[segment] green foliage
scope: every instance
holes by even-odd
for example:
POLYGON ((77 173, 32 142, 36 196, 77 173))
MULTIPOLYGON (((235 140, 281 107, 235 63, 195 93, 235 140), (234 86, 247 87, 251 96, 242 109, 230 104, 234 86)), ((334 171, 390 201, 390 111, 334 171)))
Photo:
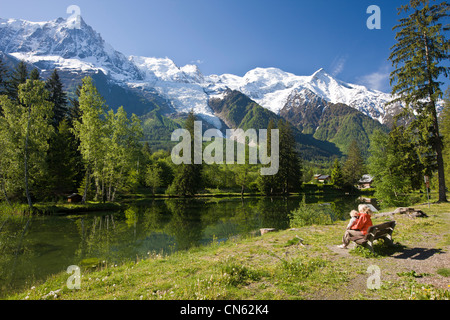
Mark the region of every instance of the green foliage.
MULTIPOLYGON (((258 187, 261 193, 266 195, 279 194, 288 194, 292 192, 298 192, 300 189, 303 181, 302 178, 303 173, 302 160, 298 154, 296 148, 296 144, 292 126, 287 121, 279 120, 278 122, 279 138, 279 165, 278 172, 273 175, 261 175, 257 182, 258 187)), ((271 120, 268 127, 268 133, 275 127, 271 120)), ((268 146, 271 146, 271 136, 268 134, 268 146)), ((272 154, 272 150, 268 147, 268 154, 272 154)))
MULTIPOLYGON (((271 122, 276 123, 284 119, 278 115, 262 107, 245 95, 237 91, 229 90, 223 99, 210 99, 209 103, 211 107, 224 121, 230 128, 241 128, 245 130, 252 128, 257 130, 267 128, 271 122)), ((326 141, 322 141, 318 140, 310 134, 303 134, 296 128, 292 126, 291 130, 296 143, 295 147, 301 156, 306 159, 314 159, 314 160, 327 158, 330 156, 340 154, 339 149, 333 144, 326 141)))
MULTIPOLYGON (((7 81, 8 71, 1 57, 0 58, 0 95, 7 94, 7 81)), ((0 109, 0 115, 1 113, 1 107, 0 109)))
POLYGON ((411 0, 409 4, 400 7, 399 13, 409 13, 409 15, 400 19, 398 25, 393 28, 397 31, 396 37, 397 43, 391 48, 392 52, 389 58, 392 62, 395 69, 390 76, 390 80, 392 87, 392 95, 396 98, 389 103, 403 102, 405 106, 405 114, 414 115, 412 122, 421 137, 420 146, 426 148, 431 147, 435 154, 439 181, 439 201, 446 201, 445 172, 442 151, 442 141, 440 135, 436 108, 438 99, 442 97, 440 76, 448 77, 450 68, 441 64, 450 58, 450 47, 444 31, 448 31, 448 25, 441 24, 441 20, 448 18, 450 6, 447 2, 431 5, 429 0, 411 0))
POLYGON ((137 116, 133 114, 130 120, 122 107, 118 108, 116 113, 112 110, 107 111, 107 107, 103 98, 98 92, 91 77, 85 77, 80 92, 79 102, 80 118, 74 121, 74 133, 80 141, 80 151, 84 161, 86 173, 83 201, 86 201, 87 192, 91 179, 91 173, 95 180, 96 190, 95 198, 101 197, 103 200, 114 201, 117 192, 126 186, 128 176, 136 165, 138 152, 140 148, 139 141, 142 135, 142 129, 140 121, 137 116))
POLYGON ((174 193, 178 195, 187 196, 194 196, 202 187, 202 176, 203 164, 194 164, 194 129, 195 115, 191 110, 185 123, 185 129, 190 132, 191 144, 191 160, 189 164, 181 163, 176 170, 175 178, 167 192, 174 193))
POLYGON ((48 178, 45 185, 41 187, 50 195, 67 194, 75 191, 78 184, 79 172, 81 169, 81 157, 77 150, 78 146, 76 139, 72 132, 67 119, 63 119, 59 124, 56 131, 52 135, 49 140, 49 148, 47 156, 48 178))
POLYGON ((340 163, 338 159, 334 159, 336 160, 334 161, 331 173, 331 180, 332 184, 339 188, 343 187, 344 185, 344 177, 342 169, 340 163))
POLYGON ((56 129, 59 124, 66 116, 68 111, 67 108, 67 95, 63 89, 63 85, 61 81, 58 73, 55 68, 49 79, 45 82, 45 86, 49 93, 49 101, 53 103, 53 122, 56 129))
POLYGON ((369 173, 375 177, 374 184, 376 190, 375 195, 380 201, 382 205, 386 207, 391 206, 406 206, 409 202, 409 198, 408 194, 410 189, 411 184, 410 179, 403 169, 404 161, 403 154, 399 153, 399 144, 387 134, 378 131, 372 136, 371 149, 371 156, 369 159, 369 173))
POLYGON ((10 77, 6 82, 6 87, 7 95, 13 100, 18 101, 18 96, 19 86, 20 84, 24 84, 29 77, 28 70, 26 63, 23 60, 19 62, 19 63, 13 71, 10 77))
POLYGON ((388 128, 377 121, 362 113, 355 109, 343 104, 330 104, 324 111, 323 113, 317 129, 313 135, 317 139, 333 142, 344 154, 348 154, 351 144, 355 141, 361 149, 361 154, 365 157, 367 156, 370 143, 370 137, 375 130, 379 130, 387 132, 388 128))
POLYGON ((152 189, 152 193, 155 194, 157 189, 157 188, 161 186, 161 180, 162 170, 159 166, 155 165, 151 166, 148 166, 146 174, 146 185, 150 187, 152 189))
POLYGON ((269 121, 276 121, 280 118, 272 112, 260 106, 252 100, 238 91, 233 91, 229 90, 226 95, 226 99, 211 99, 209 103, 212 109, 223 117, 228 125, 233 128, 241 128, 245 130, 250 128, 257 129, 267 128, 269 121))
POLYGON ((221 282, 228 286, 233 286, 246 285, 252 281, 258 281, 261 277, 261 273, 243 265, 232 261, 228 261, 221 267, 221 282))
POLYGON ((46 155, 49 147, 48 140, 53 131, 50 123, 52 116, 52 104, 46 100, 48 93, 44 88, 44 83, 38 80, 26 80, 26 82, 18 85, 17 100, 8 99, 5 95, 0 97, 0 103, 3 113, 0 119, 0 143, 2 150, 0 157, 0 175, 2 179, 2 189, 4 197, 8 200, 7 193, 25 192, 29 207, 32 208, 31 195, 31 190, 45 180, 47 172, 46 163, 46 155))
POLYGON ((440 115, 440 132, 443 137, 443 146, 444 144, 443 154, 445 169, 446 185, 450 185, 450 86, 446 92, 444 99, 444 105, 442 111, 440 115))
POLYGON ((147 141, 154 151, 161 149, 168 149, 174 144, 171 140, 171 135, 173 131, 177 129, 182 127, 178 122, 167 117, 161 114, 160 108, 159 107, 141 117, 142 121, 144 139, 147 141))
POLYGON ((306 200, 304 198, 302 202, 297 209, 293 210, 289 216, 290 222, 290 227, 294 228, 312 225, 324 225, 334 223, 335 219, 334 213, 328 205, 320 204, 306 204, 306 200))
POLYGON ((353 187, 360 179, 365 172, 365 164, 358 145, 356 140, 353 140, 349 147, 348 154, 347 158, 343 165, 342 171, 343 175, 343 182, 345 186, 353 187))
POLYGON ((107 114, 104 133, 102 139, 104 150, 104 158, 100 159, 102 163, 102 170, 99 177, 103 184, 109 187, 105 190, 102 190, 102 195, 109 201, 114 201, 116 192, 125 187, 126 177, 133 173, 137 162, 137 156, 139 148, 139 140, 142 135, 142 130, 139 119, 133 114, 130 120, 122 106, 114 113, 111 109, 107 114))
POLYGON ((316 258, 306 261, 302 261, 302 259, 297 259, 292 261, 282 260, 282 267, 286 272, 288 274, 298 279, 303 279, 308 277, 318 270, 326 266, 327 261, 320 258, 316 258))
POLYGON ((428 98, 435 103, 437 98, 443 96, 440 87, 442 83, 437 80, 442 75, 448 76, 449 67, 440 66, 440 62, 450 59, 448 43, 444 33, 446 26, 439 22, 448 16, 450 6, 447 2, 431 5, 429 0, 411 0, 409 4, 400 7, 399 14, 411 12, 408 16, 400 19, 399 24, 392 29, 398 30, 396 36, 397 43, 393 46, 390 58, 395 68, 391 75, 392 92, 399 95, 393 102, 402 101, 408 106, 418 111, 427 111, 422 109, 423 105, 419 102, 423 99, 428 98))
POLYGON ((302 182, 302 161, 297 152, 295 146, 295 141, 291 125, 286 121, 279 120, 278 124, 279 132, 279 170, 276 175, 279 180, 280 186, 282 193, 287 194, 293 191, 296 192, 300 189, 302 182))

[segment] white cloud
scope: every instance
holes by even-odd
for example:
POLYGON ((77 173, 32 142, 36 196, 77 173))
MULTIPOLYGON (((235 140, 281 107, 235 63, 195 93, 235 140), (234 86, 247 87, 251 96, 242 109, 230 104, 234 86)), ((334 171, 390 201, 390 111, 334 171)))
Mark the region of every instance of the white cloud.
POLYGON ((189 63, 199 65, 204 63, 204 61, 199 59, 195 60, 194 60, 189 63))
POLYGON ((359 82, 364 85, 371 89, 387 92, 385 91, 389 91, 390 86, 389 85, 389 81, 390 73, 388 65, 384 65, 377 71, 359 78, 358 79, 359 82))
POLYGON ((345 64, 347 59, 347 56, 342 56, 335 59, 334 60, 331 67, 332 69, 332 74, 330 74, 334 77, 341 73, 344 69, 345 64))

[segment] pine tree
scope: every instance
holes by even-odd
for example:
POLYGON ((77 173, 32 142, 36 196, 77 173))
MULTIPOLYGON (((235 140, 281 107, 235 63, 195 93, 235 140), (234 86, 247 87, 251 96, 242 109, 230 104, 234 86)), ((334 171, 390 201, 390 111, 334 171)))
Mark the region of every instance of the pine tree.
POLYGON ((76 121, 79 121, 81 117, 80 105, 79 104, 79 99, 82 85, 81 84, 76 87, 75 93, 75 97, 71 98, 68 98, 68 99, 70 103, 70 107, 68 107, 67 115, 70 123, 72 124, 76 121))
POLYGON ((441 65, 440 63, 449 59, 450 42, 444 37, 444 31, 449 30, 449 25, 444 25, 439 21, 449 16, 450 4, 446 2, 430 5, 430 0, 411 0, 409 4, 399 7, 398 14, 412 12, 406 17, 399 20, 400 24, 392 28, 398 31, 396 35, 397 43, 391 48, 392 52, 389 58, 395 68, 390 77, 392 88, 392 94, 398 97, 390 103, 402 102, 406 105, 406 109, 418 116, 415 121, 430 121, 431 126, 417 125, 422 129, 432 138, 427 140, 432 146, 436 157, 439 185, 439 202, 447 201, 445 187, 445 180, 444 165, 442 153, 442 141, 439 131, 436 103, 443 95, 440 87, 442 83, 437 80, 442 75, 447 77, 449 73, 449 68, 441 65))
POLYGON ((279 172, 276 174, 280 190, 284 194, 288 194, 293 191, 297 191, 300 189, 302 182, 302 166, 301 159, 298 155, 296 149, 296 143, 290 123, 287 121, 279 120, 278 124, 279 132, 279 172))
POLYGON ((77 179, 79 167, 79 162, 81 162, 80 155, 77 150, 77 142, 71 130, 67 119, 63 119, 59 124, 56 131, 55 131, 50 140, 47 159, 48 169, 48 178, 46 182, 46 189, 52 194, 57 195, 70 193, 75 191, 77 186, 77 179))
POLYGON ((340 163, 338 159, 335 159, 333 165, 331 173, 331 180, 332 182, 336 187, 341 188, 344 186, 344 178, 342 170, 340 163))
POLYGON ((355 185, 359 180, 365 172, 364 160, 361 154, 360 148, 358 146, 356 140, 353 140, 349 147, 347 158, 344 164, 342 169, 343 175, 343 181, 346 186, 350 187, 355 185))
POLYGON ((26 64, 22 59, 13 71, 11 75, 11 76, 7 82, 7 90, 8 96, 12 99, 16 101, 18 101, 18 89, 20 84, 24 84, 28 78, 29 76, 27 66, 26 64))
POLYGON ((46 88, 50 93, 49 101, 53 102, 54 108, 54 118, 53 120, 55 128, 57 128, 60 122, 66 117, 68 113, 67 106, 67 96, 63 89, 63 85, 61 81, 58 73, 56 69, 54 70, 49 78, 46 82, 46 88))
POLYGON ((191 140, 191 162, 188 164, 183 163, 179 165, 178 171, 172 184, 170 188, 177 194, 185 196, 191 196, 195 195, 202 186, 202 177, 203 165, 194 163, 195 152, 194 143, 194 123, 196 118, 192 110, 188 115, 184 125, 184 128, 190 132, 191 140))
POLYGON ((448 180, 450 177, 450 86, 446 92, 444 99, 444 106, 440 116, 440 121, 441 133, 443 137, 443 144, 444 146, 443 151, 443 155, 445 167, 445 176, 447 180, 446 185, 450 183, 448 180))
MULTIPOLYGON (((5 65, 1 57, 0 58, 0 95, 7 94, 7 84, 8 74, 8 70, 5 65)), ((0 115, 1 113, 1 108, 0 110, 0 115)))
POLYGON ((411 190, 411 179, 405 172, 405 165, 401 148, 399 149, 398 139, 377 129, 371 137, 370 154, 368 165, 369 173, 375 177, 374 183, 375 189, 375 195, 380 201, 384 207, 393 206, 405 206, 409 205, 408 200, 408 195, 411 190))
MULTIPOLYGON (((280 119, 277 124, 279 132, 279 165, 278 172, 273 175, 260 176, 257 181, 258 188, 262 194, 271 195, 279 193, 287 195, 291 192, 295 192, 301 189, 303 173, 302 161, 296 150, 296 143, 292 128, 289 122, 280 119)), ((274 129, 274 122, 271 120, 268 125, 267 134, 267 140, 268 155, 271 156, 271 138, 271 130, 274 129)))
MULTIPOLYGON (((260 175, 258 178, 257 182, 258 188, 261 193, 265 195, 271 195, 275 193, 277 186, 277 176, 275 175, 260 175)), ((272 139, 271 132, 272 134, 272 129, 275 129, 275 125, 273 119, 270 119, 268 124, 267 131, 267 156, 271 158, 271 145, 272 139)))
POLYGON ((35 68, 30 72, 29 79, 32 80, 41 80, 40 78, 40 74, 38 69, 36 68, 35 68))
POLYGON ((248 184, 249 180, 249 177, 251 166, 249 162, 249 157, 250 149, 248 138, 247 136, 245 142, 244 140, 245 148, 245 163, 243 164, 237 164, 235 179, 236 184, 241 187, 241 199, 244 195, 245 189, 248 184))

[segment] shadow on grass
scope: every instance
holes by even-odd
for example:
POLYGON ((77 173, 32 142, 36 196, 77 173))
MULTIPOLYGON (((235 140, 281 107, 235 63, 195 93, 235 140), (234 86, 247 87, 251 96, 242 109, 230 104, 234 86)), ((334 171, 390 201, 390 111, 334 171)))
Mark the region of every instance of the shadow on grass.
POLYGON ((410 249, 406 249, 399 255, 394 256, 395 258, 400 259, 408 259, 421 260, 425 260, 431 257, 435 254, 439 254, 444 253, 442 249, 428 248, 408 248, 410 249))
POLYGON ((372 252, 367 248, 359 245, 350 251, 350 253, 356 255, 368 258, 392 256, 399 252, 402 252, 406 250, 406 246, 399 243, 395 243, 390 245, 385 244, 383 240, 376 240, 373 246, 374 251, 372 252))
POLYGON ((427 248, 407 248, 406 246, 399 243, 395 243, 391 245, 387 245, 382 242, 384 241, 377 241, 374 245, 374 252, 372 252, 367 248, 360 246, 355 247, 350 253, 368 258, 372 257, 392 257, 398 259, 403 259, 424 260, 428 259, 434 255, 444 253, 443 249, 427 248))

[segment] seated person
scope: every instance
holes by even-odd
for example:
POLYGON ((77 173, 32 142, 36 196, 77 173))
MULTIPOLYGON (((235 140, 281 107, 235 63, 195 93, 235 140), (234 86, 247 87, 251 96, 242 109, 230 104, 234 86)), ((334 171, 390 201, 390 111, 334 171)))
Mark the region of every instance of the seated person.
POLYGON ((371 218, 372 210, 366 205, 360 205, 358 208, 359 213, 359 217, 351 227, 350 225, 350 229, 347 229, 343 237, 343 244, 337 247, 342 248, 346 248, 351 241, 355 241, 364 237, 367 233, 368 228, 373 225, 371 218))

